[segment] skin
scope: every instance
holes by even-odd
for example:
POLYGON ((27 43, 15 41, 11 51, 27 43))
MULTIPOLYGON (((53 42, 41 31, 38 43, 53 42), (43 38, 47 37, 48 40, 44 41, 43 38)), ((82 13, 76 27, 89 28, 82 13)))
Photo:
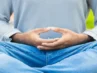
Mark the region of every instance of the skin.
POLYGON ((44 50, 51 50, 60 49, 72 46, 78 44, 85 43, 91 40, 91 39, 88 35, 84 34, 79 34, 67 29, 59 28, 52 28, 50 29, 54 31, 62 34, 62 37, 57 40, 57 41, 49 43, 41 43, 43 44, 37 47, 41 49, 44 50))
POLYGON ((12 38, 14 42, 22 43, 35 46, 41 50, 51 50, 62 49, 63 48, 72 46, 78 44, 85 43, 91 40, 91 37, 87 36, 89 35, 83 34, 79 34, 67 29, 60 28, 56 27, 52 27, 50 28, 41 28, 30 31, 23 33, 18 33, 14 34, 11 38, 12 38), (53 30, 54 31, 62 34, 62 37, 61 38, 49 39, 43 39, 39 37, 40 34, 46 32, 50 30, 53 30))
POLYGON ((35 46, 41 45, 43 43, 51 43, 57 41, 59 39, 50 39, 52 40, 44 39, 43 39, 38 36, 42 33, 47 32, 51 29, 47 28, 37 28, 39 29, 35 29, 24 33, 17 33, 12 36, 11 37, 13 42, 21 43, 35 46))

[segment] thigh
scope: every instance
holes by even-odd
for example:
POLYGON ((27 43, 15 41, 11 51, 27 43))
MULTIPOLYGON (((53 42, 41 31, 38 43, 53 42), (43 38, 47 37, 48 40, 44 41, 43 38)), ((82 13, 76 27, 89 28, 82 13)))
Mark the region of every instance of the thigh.
POLYGON ((62 50, 51 51, 47 52, 47 63, 48 65, 56 63, 64 59, 79 53, 82 52, 87 51, 85 50, 89 50, 97 46, 97 42, 95 41, 96 42, 91 42, 87 43, 74 46, 66 48, 60 49, 62 50))
POLYGON ((41 69, 37 69, 40 70, 46 73, 97 73, 97 42, 96 42, 94 43, 93 43, 87 46, 88 48, 88 49, 85 50, 77 53, 76 54, 72 54, 72 55, 66 58, 65 58, 62 60, 54 64, 46 66, 41 69), (89 47, 90 45, 91 47, 89 49, 89 47))
POLYGON ((19 60, 28 65, 32 67, 41 67, 45 65, 45 56, 44 52, 37 49, 36 47, 23 44, 14 43, 10 42, 0 42, 0 52, 4 53, 19 60))
POLYGON ((28 66, 22 62, 14 58, 3 53, 0 53, 0 73, 43 73, 41 71, 35 70, 35 69, 28 66))

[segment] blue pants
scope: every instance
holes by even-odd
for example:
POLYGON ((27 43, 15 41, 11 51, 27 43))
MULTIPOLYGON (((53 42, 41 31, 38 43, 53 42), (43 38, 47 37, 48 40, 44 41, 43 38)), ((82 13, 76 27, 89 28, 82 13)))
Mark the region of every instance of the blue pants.
POLYGON ((96 42, 91 42, 84 44, 74 46, 66 48, 60 50, 46 51, 42 51, 33 46, 25 45, 26 44, 21 44, 9 42, 0 42, 0 73, 97 73, 97 42, 95 41, 96 42))

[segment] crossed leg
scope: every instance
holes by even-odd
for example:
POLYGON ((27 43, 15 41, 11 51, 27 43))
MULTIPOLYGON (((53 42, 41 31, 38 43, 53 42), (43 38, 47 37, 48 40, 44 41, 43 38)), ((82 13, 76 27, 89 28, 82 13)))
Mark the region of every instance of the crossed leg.
POLYGON ((8 42, 0 42, 0 73, 42 73, 41 71, 33 69, 35 68, 33 67, 43 67, 45 64, 45 53, 39 50, 35 47, 27 45, 14 43, 8 42))
MULTIPOLYGON (((86 47, 82 48, 82 50, 80 49, 81 50, 77 53, 72 53, 72 55, 66 58, 65 58, 62 60, 54 64, 49 65, 45 66, 40 69, 41 68, 36 68, 36 69, 41 71, 45 73, 97 73, 97 42, 91 42, 93 43, 89 43, 87 46, 87 44, 81 45, 86 47)), ((71 47, 67 49, 73 48, 71 47)), ((60 57, 61 59, 61 56, 60 57)))
MULTIPOLYGON (((32 49, 35 48, 30 46, 30 47, 28 47, 25 44, 23 48, 23 45, 22 46, 21 45, 18 45, 18 46, 13 46, 18 44, 15 44, 13 45, 12 43, 9 49, 9 46, 4 45, 4 43, 3 43, 3 46, 0 46, 0 71, 1 71, 0 73, 97 73, 97 69, 96 68, 97 68, 97 42, 91 42, 91 43, 88 43, 88 45, 87 44, 84 44, 84 45, 80 45, 81 48, 79 49, 79 47, 76 47, 76 53, 75 50, 73 50, 74 49, 74 47, 66 48, 71 51, 68 51, 68 53, 66 52, 66 54, 64 54, 62 53, 63 55, 61 55, 60 56, 58 55, 58 57, 57 58, 60 58, 60 62, 59 59, 58 60, 55 58, 55 60, 54 61, 52 61, 54 63, 45 66, 45 63, 44 63, 45 62, 45 56, 43 54, 46 54, 41 51, 39 51, 36 48, 33 51, 32 49), (26 57, 28 57, 31 58, 31 62, 29 60, 26 60, 27 59, 26 57), (16 47, 14 49, 18 49, 17 51, 16 50, 12 50, 10 48, 16 47), (39 55, 38 57, 36 56, 35 52, 37 52, 37 55, 39 55), (29 61, 30 63, 28 63, 26 61, 29 61), (24 49, 27 51, 25 52, 24 49), (29 50, 31 51, 28 53, 29 50), (67 57, 64 56, 68 55, 67 57), (65 58, 63 59, 62 56, 65 58), (83 46, 85 46, 84 48, 83 46), (22 47, 22 49, 20 49, 22 47), (25 49, 24 47, 26 47, 25 49), (28 55, 30 53, 30 55, 28 55), (32 53, 34 53, 34 55, 32 53), (26 54, 25 56, 24 54, 26 54), (26 59, 24 59, 25 57, 26 59), (30 63, 32 64, 30 65, 30 63), (40 68, 39 66, 41 66, 40 68), (6 46, 6 49, 5 46, 6 46), (11 50, 9 51, 9 50, 11 50), (31 52, 33 52, 31 53, 31 52), (71 54, 70 53, 71 52, 71 54), (40 56, 41 55, 41 57, 40 56), (35 66, 35 65, 37 65, 35 66), (82 46, 82 47, 81 46, 82 46), (31 48, 31 49, 30 48, 31 48), (23 49, 23 50, 22 49, 23 49), (22 51, 21 50, 22 50, 22 51), (21 53, 22 52, 22 53, 21 53), (27 54, 26 53, 27 53, 27 54), (68 55, 69 54, 69 55, 68 55), (27 55, 27 56, 26 56, 27 55), (32 58, 31 57, 32 57, 32 58), (23 58, 23 59, 22 58, 23 58), (26 61, 25 60, 26 60, 26 61), (32 62, 32 63, 31 63, 32 62), (37 67, 36 66, 37 66, 37 67)), ((8 42, 7 45, 10 45, 8 42)), ((64 49, 60 51, 64 51, 64 49)), ((53 53, 54 51, 52 53, 53 53)), ((57 53, 58 54, 58 52, 57 53)), ((52 54, 52 55, 54 55, 52 54)), ((66 50, 67 51, 67 50, 66 50)), ((55 52, 56 52, 56 51, 55 52)), ((50 61, 51 62, 51 61, 50 61)))

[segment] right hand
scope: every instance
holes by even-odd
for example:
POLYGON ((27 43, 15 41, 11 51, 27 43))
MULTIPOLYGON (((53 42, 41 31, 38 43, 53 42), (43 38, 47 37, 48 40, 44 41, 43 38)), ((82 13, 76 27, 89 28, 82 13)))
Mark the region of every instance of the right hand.
POLYGON ((51 29, 47 28, 37 28, 39 29, 35 29, 24 33, 17 33, 12 36, 11 37, 13 41, 13 42, 22 43, 35 46, 37 47, 37 46, 42 44, 43 43, 52 43, 58 40, 59 39, 43 39, 39 37, 41 36, 38 36, 42 33, 47 32, 51 29))

